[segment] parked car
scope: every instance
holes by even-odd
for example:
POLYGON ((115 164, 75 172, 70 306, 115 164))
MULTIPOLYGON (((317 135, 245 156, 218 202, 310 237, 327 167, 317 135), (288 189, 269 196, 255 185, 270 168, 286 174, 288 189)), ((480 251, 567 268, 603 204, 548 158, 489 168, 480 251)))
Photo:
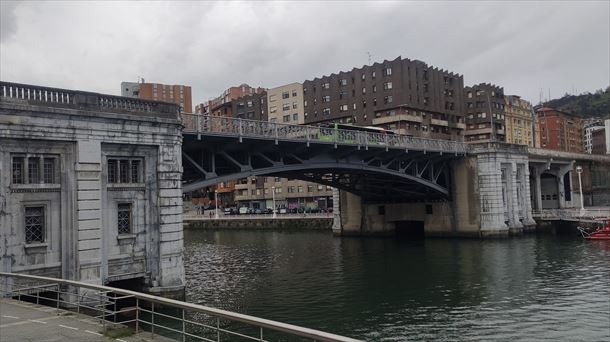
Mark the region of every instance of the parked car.
POLYGON ((254 209, 254 214, 262 214, 263 212, 263 210, 258 208, 256 209, 254 209))
POLYGON ((285 208, 280 208, 279 211, 280 214, 285 214, 287 213, 287 209, 285 208))
POLYGON ((249 209, 248 207, 240 207, 239 210, 239 214, 247 214, 249 209))
POLYGON ((273 209, 271 208, 267 208, 263 210, 263 214, 271 214, 273 213, 273 209))

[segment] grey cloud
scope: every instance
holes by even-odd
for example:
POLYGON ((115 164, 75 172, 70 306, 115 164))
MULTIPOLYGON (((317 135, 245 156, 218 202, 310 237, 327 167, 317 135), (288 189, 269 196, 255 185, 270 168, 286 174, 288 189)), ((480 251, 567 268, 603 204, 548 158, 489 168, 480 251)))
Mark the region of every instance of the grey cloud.
POLYGON ((17 30, 17 17, 15 11, 19 3, 15 1, 0 1, 0 42, 7 40, 15 34, 17 30))
POLYGON ((195 104, 217 95, 228 87, 245 82, 255 86, 271 87, 362 66, 367 63, 367 52, 371 52, 373 61, 403 57, 422 60, 432 65, 464 75, 465 83, 492 82, 505 87, 507 93, 518 94, 537 102, 539 90, 551 88, 553 94, 559 96, 575 87, 582 91, 606 87, 610 82, 609 50, 610 32, 609 2, 265 2, 186 2, 74 3, 21 3, 12 20, 5 21, 5 6, 3 1, 3 39, 0 44, 0 67, 2 79, 104 92, 118 93, 120 82, 141 76, 152 82, 192 84, 195 104), (4 39, 4 25, 12 27, 11 38, 4 39))

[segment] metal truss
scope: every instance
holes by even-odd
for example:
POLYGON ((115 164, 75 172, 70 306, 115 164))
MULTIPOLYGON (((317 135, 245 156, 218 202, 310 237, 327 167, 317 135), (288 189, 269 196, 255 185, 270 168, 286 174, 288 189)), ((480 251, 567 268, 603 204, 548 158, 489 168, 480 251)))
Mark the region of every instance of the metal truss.
POLYGON ((331 186, 357 194, 366 199, 381 201, 386 200, 416 200, 447 199, 450 194, 450 163, 457 155, 440 152, 418 151, 408 151, 401 149, 389 149, 382 145, 365 148, 359 146, 321 143, 312 141, 308 144, 298 141, 279 141, 259 139, 236 139, 230 136, 186 136, 183 145, 183 191, 187 192, 205 188, 217 183, 254 176, 273 176, 304 180, 331 186))

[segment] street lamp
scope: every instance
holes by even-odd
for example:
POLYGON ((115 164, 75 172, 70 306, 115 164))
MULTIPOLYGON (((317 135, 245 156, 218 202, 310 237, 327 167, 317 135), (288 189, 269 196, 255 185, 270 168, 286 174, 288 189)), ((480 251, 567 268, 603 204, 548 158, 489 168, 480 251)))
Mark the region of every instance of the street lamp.
POLYGON ((218 190, 215 190, 215 219, 217 219, 219 218, 218 209, 218 190))
POLYGON ((272 186, 272 194, 273 210, 272 212, 273 214, 272 218, 276 218, 276 212, 275 195, 275 186, 272 186))
POLYGON ((581 174, 583 170, 581 166, 577 166, 576 169, 577 175, 578 173, 579 184, 579 188, 581 203, 581 216, 584 212, 584 200, 582 190, 581 174))

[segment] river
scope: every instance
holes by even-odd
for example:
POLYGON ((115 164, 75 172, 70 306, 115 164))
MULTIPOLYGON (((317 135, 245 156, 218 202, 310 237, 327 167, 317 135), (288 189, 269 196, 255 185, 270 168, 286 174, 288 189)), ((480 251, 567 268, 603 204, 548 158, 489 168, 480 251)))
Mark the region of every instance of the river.
POLYGON ((300 231, 296 232, 262 231, 186 231, 185 236, 185 263, 187 283, 187 301, 372 341, 497 340, 502 341, 528 340, 553 341, 610 341, 610 241, 592 242, 570 237, 542 236, 527 236, 502 240, 438 239, 407 241, 388 238, 336 238, 329 232, 300 231))

